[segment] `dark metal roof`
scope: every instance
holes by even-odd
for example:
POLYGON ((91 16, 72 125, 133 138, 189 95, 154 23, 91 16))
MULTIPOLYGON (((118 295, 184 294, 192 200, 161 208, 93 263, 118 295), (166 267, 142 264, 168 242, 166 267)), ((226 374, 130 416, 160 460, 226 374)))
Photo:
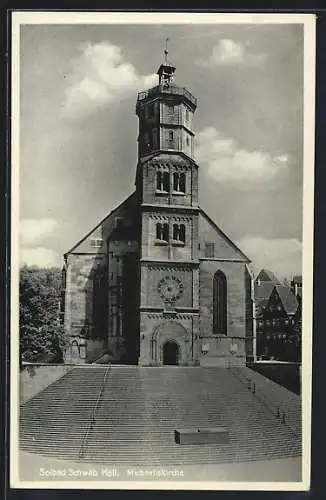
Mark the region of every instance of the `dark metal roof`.
POLYGON ((262 282, 268 282, 279 285, 280 283, 280 282, 274 274, 270 270, 266 269, 262 269, 258 275, 256 279, 256 281, 260 280, 262 282))
POLYGON ((271 296, 273 291, 275 290, 279 297, 284 309, 286 313, 290 315, 294 314, 297 310, 298 306, 298 301, 290 288, 283 285, 275 285, 270 282, 264 282, 259 285, 256 281, 255 286, 255 301, 258 314, 262 313, 267 305, 271 296))

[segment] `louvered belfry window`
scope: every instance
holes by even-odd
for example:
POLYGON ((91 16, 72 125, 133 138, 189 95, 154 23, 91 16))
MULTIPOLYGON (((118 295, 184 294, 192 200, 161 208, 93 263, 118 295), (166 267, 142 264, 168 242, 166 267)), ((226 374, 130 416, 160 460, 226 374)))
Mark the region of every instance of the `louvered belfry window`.
POLYGON ((213 281, 213 334, 227 334, 227 282, 226 277, 223 272, 217 271, 214 276, 213 281))

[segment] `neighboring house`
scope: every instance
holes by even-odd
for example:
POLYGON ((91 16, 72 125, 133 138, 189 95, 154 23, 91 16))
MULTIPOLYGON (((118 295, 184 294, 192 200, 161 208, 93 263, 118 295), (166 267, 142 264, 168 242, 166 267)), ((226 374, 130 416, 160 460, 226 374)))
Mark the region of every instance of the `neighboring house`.
POLYGON ((138 95, 136 110, 139 122, 138 155, 134 192, 65 254, 64 279, 65 286, 64 309, 64 326, 70 344, 64 356, 67 362, 79 363, 90 362, 107 352, 112 362, 146 365, 210 365, 227 366, 231 359, 233 364, 244 365, 248 354, 252 353, 253 333, 253 309, 252 278, 248 269, 249 259, 221 230, 198 205, 198 166, 194 158, 194 141, 193 118, 197 105, 196 98, 187 90, 174 84, 173 79, 175 68, 169 65, 161 65, 158 71, 158 85, 138 95))
POLYGON ((301 304, 290 288, 280 283, 273 273, 268 270, 264 269, 258 274, 254 284, 256 315, 256 353, 258 359, 271 359, 287 361, 300 361, 301 357, 300 353, 301 349, 301 304))

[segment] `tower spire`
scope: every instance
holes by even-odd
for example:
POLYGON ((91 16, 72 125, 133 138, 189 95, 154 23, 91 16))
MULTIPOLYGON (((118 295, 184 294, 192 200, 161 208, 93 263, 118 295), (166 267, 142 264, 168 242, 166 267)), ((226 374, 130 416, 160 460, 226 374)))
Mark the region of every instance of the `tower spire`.
POLYGON ((165 65, 168 65, 168 44, 169 38, 170 37, 166 38, 165 43, 165 48, 164 52, 165 56, 165 65))
POLYGON ((175 71, 175 67, 171 66, 171 65, 168 61, 168 56, 169 52, 168 47, 168 42, 170 39, 168 36, 165 40, 164 59, 165 59, 164 63, 161 64, 157 72, 159 76, 159 85, 166 87, 173 83, 173 76, 175 71))

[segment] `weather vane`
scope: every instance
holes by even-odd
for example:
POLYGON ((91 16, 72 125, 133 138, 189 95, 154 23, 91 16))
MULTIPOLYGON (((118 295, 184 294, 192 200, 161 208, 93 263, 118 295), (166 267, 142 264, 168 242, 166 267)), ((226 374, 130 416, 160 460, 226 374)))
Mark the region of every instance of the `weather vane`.
POLYGON ((165 43, 165 48, 164 52, 165 56, 165 64, 168 64, 168 59, 167 61, 168 53, 168 44, 169 38, 166 38, 165 43))

